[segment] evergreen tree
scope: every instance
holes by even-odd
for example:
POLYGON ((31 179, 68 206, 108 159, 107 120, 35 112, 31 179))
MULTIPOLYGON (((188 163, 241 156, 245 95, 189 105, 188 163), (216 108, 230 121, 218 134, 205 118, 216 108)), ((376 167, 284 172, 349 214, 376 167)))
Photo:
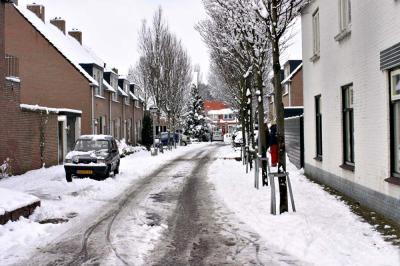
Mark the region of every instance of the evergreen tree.
POLYGON ((151 145, 153 144, 153 138, 152 119, 147 111, 144 115, 143 120, 143 125, 141 135, 142 133, 142 145, 143 145, 149 150, 151 145))
POLYGON ((192 84, 191 93, 191 98, 188 107, 188 111, 186 115, 186 133, 193 138, 197 138, 201 141, 207 141, 207 135, 208 129, 207 124, 205 118, 204 103, 199 93, 198 87, 192 84))

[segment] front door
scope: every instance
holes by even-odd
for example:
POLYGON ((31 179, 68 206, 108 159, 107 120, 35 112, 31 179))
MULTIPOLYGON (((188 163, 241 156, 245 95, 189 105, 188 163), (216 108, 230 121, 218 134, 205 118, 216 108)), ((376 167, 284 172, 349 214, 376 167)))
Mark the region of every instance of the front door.
POLYGON ((61 164, 63 163, 64 159, 64 144, 63 146, 64 140, 63 132, 64 128, 64 121, 58 121, 58 163, 61 164))

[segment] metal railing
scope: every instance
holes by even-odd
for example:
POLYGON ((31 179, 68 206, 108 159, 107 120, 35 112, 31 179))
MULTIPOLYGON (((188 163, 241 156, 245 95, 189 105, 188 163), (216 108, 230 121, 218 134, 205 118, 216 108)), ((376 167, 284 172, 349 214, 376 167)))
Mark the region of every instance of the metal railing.
POLYGON ((6 77, 19 77, 19 60, 17 57, 10 55, 7 54, 5 58, 6 66, 6 77))

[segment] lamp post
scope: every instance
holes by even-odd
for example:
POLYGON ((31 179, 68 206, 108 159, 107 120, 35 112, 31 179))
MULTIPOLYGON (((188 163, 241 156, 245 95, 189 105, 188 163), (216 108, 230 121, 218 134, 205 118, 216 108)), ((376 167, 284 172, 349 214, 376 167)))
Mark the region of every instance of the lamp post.
POLYGON ((152 118, 153 130, 153 149, 151 153, 154 156, 158 154, 158 149, 157 149, 155 144, 156 139, 156 135, 155 124, 154 118, 158 111, 158 108, 155 106, 153 106, 149 108, 151 115, 152 113, 153 120, 152 118))

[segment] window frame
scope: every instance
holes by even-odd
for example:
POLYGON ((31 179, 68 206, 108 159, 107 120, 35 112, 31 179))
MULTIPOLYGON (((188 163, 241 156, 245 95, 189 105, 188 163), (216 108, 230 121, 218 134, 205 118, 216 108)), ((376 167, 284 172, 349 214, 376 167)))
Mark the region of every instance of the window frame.
POLYGON ((319 8, 318 8, 313 12, 312 17, 312 24, 313 42, 313 54, 315 55, 319 55, 320 53, 320 23, 319 12, 319 8))
POLYGON ((322 107, 321 100, 321 94, 314 96, 315 114, 315 123, 316 143, 316 155, 315 159, 322 160, 323 154, 323 147, 322 128, 322 118, 321 105, 322 107))
POLYGON ((339 31, 342 32, 347 30, 351 28, 351 18, 352 20, 351 13, 351 0, 338 0, 338 13, 339 31))
POLYGON ((343 142, 342 140, 343 148, 343 165, 353 167, 355 166, 354 135, 354 90, 353 83, 351 83, 341 87, 342 95, 342 132, 343 142), (350 152, 350 156, 348 159, 348 154, 350 152), (346 135, 350 133, 350 136, 346 135), (346 128, 349 126, 351 128, 346 128), (346 120, 349 119, 349 121, 346 120))
MULTIPOLYGON (((393 77, 397 75, 400 75, 400 68, 396 68, 388 72, 389 78, 389 94, 390 116, 390 173, 391 177, 397 178, 396 182, 400 180, 400 172, 395 171, 395 155, 396 151, 395 142, 396 133, 395 114, 395 105, 400 105, 400 95, 394 95, 393 92, 393 77)), ((396 134, 400 134, 400 129, 398 133, 396 134)), ((398 157, 399 155, 400 157, 400 151, 399 153, 398 157)))

